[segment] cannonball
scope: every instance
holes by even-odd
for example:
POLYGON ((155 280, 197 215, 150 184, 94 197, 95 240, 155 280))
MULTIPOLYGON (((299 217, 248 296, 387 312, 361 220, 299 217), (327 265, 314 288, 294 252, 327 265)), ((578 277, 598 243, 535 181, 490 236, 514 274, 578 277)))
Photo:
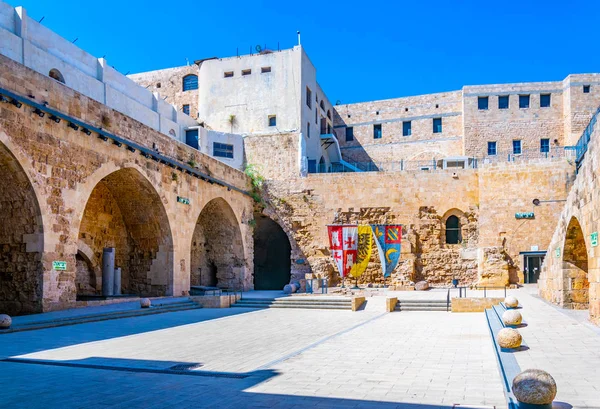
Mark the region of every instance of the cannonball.
POLYGON ((429 283, 426 281, 420 281, 415 284, 415 290, 420 291, 428 290, 429 288, 429 283))
POLYGON ((504 301, 504 303, 506 306, 506 307, 511 309, 516 308, 518 307, 519 303, 517 298, 513 296, 507 296, 504 301))
POLYGON ((508 310, 503 313, 502 318, 503 323, 508 326, 513 326, 520 325, 522 321, 522 317, 519 311, 515 310, 508 310))
POLYGON ((513 393, 518 401, 526 404, 543 405, 547 405, 551 404, 557 393, 557 389, 556 382, 550 374, 542 370, 536 369, 529 369, 520 373, 513 379, 512 386, 513 393))
POLYGON ((293 288, 292 285, 288 284, 286 284, 283 289, 283 292, 286 294, 291 294, 293 292, 293 288))
POLYGON ((11 326, 12 322, 12 320, 10 316, 5 314, 0 314, 0 329, 7 329, 11 326))
POLYGON ((140 304, 142 308, 149 308, 151 306, 151 302, 150 299, 146 298, 144 298, 140 300, 140 304))
POLYGON ((516 329, 508 328, 502 328, 497 335, 497 341, 501 348, 517 348, 521 346, 522 341, 522 337, 520 333, 516 329))

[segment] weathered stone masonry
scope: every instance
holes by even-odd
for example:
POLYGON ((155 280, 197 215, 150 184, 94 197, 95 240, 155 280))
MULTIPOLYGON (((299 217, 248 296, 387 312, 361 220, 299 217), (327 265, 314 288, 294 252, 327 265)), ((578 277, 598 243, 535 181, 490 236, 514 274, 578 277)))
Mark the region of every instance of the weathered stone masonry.
MULTIPOLYGON (((97 293, 101 287, 99 267, 103 247, 114 246, 117 250, 117 262, 123 269, 123 292, 145 295, 183 295, 189 290, 193 235, 200 215, 207 203, 218 198, 218 207, 232 227, 235 251, 226 250, 236 259, 236 269, 225 273, 219 285, 231 287, 235 284, 246 289, 252 288, 252 229, 249 224, 253 217, 253 199, 235 190, 208 183, 112 143, 70 128, 65 121, 58 123, 34 113, 32 108, 25 104, 20 108, 3 102, 0 106, 0 169, 3 181, 0 185, 2 227, 0 231, 0 309, 10 313, 27 313, 75 306, 77 294, 97 293), (53 271, 52 262, 67 261, 67 271, 53 271), (177 202, 177 196, 189 199, 190 205, 177 202)), ((76 92, 55 80, 37 73, 1 55, 0 87, 124 138, 153 149, 182 163, 191 163, 207 174, 243 190, 248 189, 247 176, 76 92)), ((218 233, 209 231, 205 233, 211 244, 218 233)))

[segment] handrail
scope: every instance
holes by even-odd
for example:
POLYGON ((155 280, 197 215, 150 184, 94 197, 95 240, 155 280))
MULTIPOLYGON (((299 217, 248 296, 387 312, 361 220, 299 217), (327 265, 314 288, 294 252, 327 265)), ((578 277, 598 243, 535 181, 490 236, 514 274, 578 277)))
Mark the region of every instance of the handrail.
POLYGON ((600 106, 596 111, 592 117, 589 122, 575 146, 576 154, 576 170, 579 170, 585 154, 587 151, 588 145, 591 139, 591 134, 593 133, 595 125, 600 114, 600 106))
POLYGON ((447 312, 449 312, 450 298, 450 289, 452 288, 449 288, 447 292, 447 303, 446 308, 447 306, 447 312))

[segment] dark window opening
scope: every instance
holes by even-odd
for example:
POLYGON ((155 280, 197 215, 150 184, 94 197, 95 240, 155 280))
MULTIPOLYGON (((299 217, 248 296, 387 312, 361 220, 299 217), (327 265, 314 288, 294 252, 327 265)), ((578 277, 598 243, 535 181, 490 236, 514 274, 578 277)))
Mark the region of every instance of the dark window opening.
POLYGON ((271 71, 271 67, 262 67, 261 69, 261 73, 270 73, 271 71))
POLYGON ((194 90, 198 89, 198 77, 195 75, 191 74, 183 77, 183 91, 187 91, 194 90))
POLYGON ((276 116, 274 115, 272 115, 268 117, 268 126, 271 127, 275 127, 276 125, 276 116))
POLYGON ((583 93, 590 93, 590 90, 591 86, 589 85, 583 85, 583 93))
POLYGON ((509 96, 499 96, 498 99, 498 109, 508 109, 509 107, 509 96))
POLYGON ((442 118, 434 118, 433 121, 433 133, 442 133, 442 118))
POLYGON ((549 94, 541 94, 540 97, 540 106, 541 108, 550 107, 551 105, 551 95, 549 94))
POLYGON ((198 135, 199 133, 197 129, 192 129, 194 130, 187 130, 186 133, 186 143, 187 145, 196 149, 199 149, 199 144, 198 135))
POLYGON ((312 109, 312 93, 310 89, 311 88, 306 87, 306 105, 310 108, 312 109))
POLYGON ((489 98, 489 97, 485 96, 487 97, 478 97, 478 109, 481 110, 488 110, 489 98))
POLYGON ((188 116, 190 113, 190 105, 186 104, 184 104, 182 108, 183 113, 187 114, 188 116))
POLYGON ((497 142, 493 141, 488 141, 487 146, 487 152, 488 156, 493 156, 497 154, 497 142))
POLYGON ((461 227, 459 218, 451 214, 446 221, 446 244, 458 244, 462 242, 461 227))
POLYGON ((51 69, 49 72, 49 76, 54 79, 64 84, 65 82, 65 80, 62 74, 59 70, 55 69, 51 69))
POLYGON ((382 137, 382 125, 380 124, 375 124, 373 129, 374 133, 374 139, 381 139, 382 137))
POLYGON ((354 140, 353 127, 347 127, 345 132, 346 138, 346 142, 349 142, 354 140))
POLYGON ((519 95, 519 108, 525 109, 530 107, 530 95, 519 95))
POLYGON ((251 73, 251 69, 246 69, 242 70, 242 76, 250 75, 251 73))
POLYGON ((551 152, 550 151, 550 139, 545 138, 540 140, 540 152, 545 153, 551 152))
POLYGON ((234 149, 233 145, 214 142, 213 145, 213 156, 218 157, 229 158, 233 158, 234 156, 234 149))
POLYGON ((412 125, 411 121, 404 121, 403 124, 403 136, 411 136, 412 132, 412 125))
POLYGON ((232 71, 228 71, 230 72, 224 72, 224 78, 230 78, 234 76, 234 72, 232 71))
POLYGON ((522 153, 522 151, 521 140, 513 140, 513 154, 518 155, 522 153))

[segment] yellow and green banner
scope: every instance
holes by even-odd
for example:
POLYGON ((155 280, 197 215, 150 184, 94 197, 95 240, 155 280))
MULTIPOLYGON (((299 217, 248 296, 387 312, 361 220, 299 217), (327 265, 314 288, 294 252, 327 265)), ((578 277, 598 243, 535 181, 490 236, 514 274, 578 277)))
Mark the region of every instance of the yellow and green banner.
POLYGON ((372 253, 372 245, 373 243, 371 225, 358 225, 358 234, 357 253, 356 260, 350 271, 350 275, 355 278, 359 277, 363 274, 367 267, 372 253))

